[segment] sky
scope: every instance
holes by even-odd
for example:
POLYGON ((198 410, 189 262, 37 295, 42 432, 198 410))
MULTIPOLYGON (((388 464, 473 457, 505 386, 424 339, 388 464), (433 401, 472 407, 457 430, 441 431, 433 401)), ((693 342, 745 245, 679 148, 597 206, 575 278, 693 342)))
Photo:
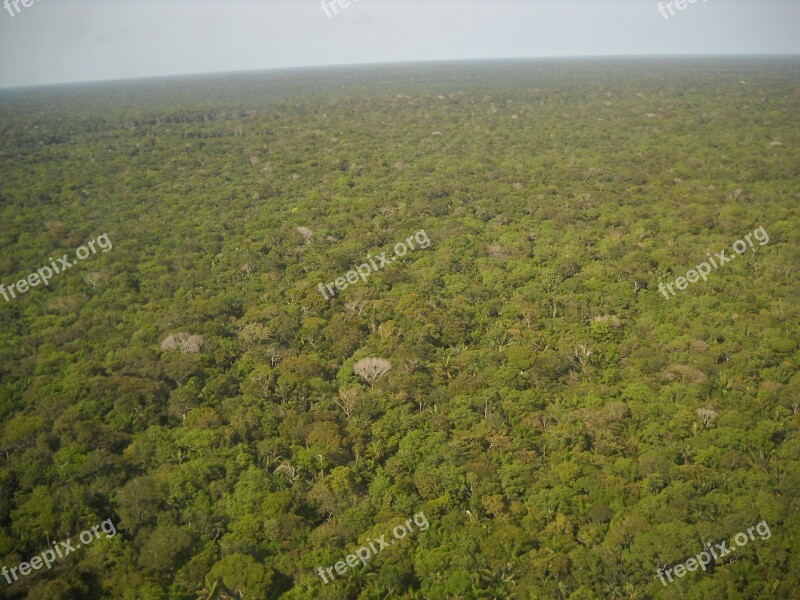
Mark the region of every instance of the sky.
POLYGON ((23 0, 33 4, 26 8, 17 0, 19 9, 0 7, 0 88, 185 74, 332 65, 441 60, 577 56, 724 54, 800 54, 800 0, 698 0, 663 16, 657 0, 351 0, 350 6, 323 9, 320 0, 23 0))

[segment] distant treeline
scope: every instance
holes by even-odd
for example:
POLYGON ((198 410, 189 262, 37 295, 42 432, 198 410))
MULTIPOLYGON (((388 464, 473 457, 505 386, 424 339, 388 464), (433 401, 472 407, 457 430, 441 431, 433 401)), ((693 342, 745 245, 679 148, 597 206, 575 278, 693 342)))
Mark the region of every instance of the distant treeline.
POLYGON ((239 118, 252 117, 256 115, 256 110, 248 110, 250 111, 228 112, 198 113, 187 115, 174 115, 158 118, 142 119, 138 119, 129 123, 128 127, 139 127, 147 125, 172 124, 177 124, 203 122, 229 121, 239 118))

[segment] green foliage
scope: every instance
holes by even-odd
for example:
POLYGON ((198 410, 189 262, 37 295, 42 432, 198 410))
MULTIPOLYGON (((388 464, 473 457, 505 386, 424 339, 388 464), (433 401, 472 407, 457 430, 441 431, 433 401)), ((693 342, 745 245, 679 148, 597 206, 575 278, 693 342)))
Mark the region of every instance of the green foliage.
POLYGON ((120 533, 8 587, 0 578, 0 596, 11 598, 239 599, 244 598, 791 598, 798 588, 798 529, 800 355, 798 351, 798 108, 796 59, 526 62, 392 67, 387 76, 372 70, 255 74, 0 93, 0 282, 6 285, 105 231, 115 245, 10 302, 0 302, 0 559, 9 567, 110 517, 120 533), (662 588, 654 570, 700 552, 704 541, 724 539, 767 519, 773 538, 753 541, 731 561, 662 588), (771 240, 666 301, 657 288, 762 224, 771 240), (422 510, 432 524, 326 586, 317 573, 422 510), (432 241, 327 300, 317 289, 422 229, 432 241), (392 369, 367 383, 353 369, 365 356, 387 360, 392 369), (181 333, 199 343, 191 350, 166 341, 181 333))

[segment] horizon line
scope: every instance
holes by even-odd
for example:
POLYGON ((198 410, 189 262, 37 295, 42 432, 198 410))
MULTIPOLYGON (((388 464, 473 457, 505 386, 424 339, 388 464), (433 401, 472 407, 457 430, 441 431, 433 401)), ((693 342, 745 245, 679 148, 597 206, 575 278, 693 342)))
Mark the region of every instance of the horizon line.
POLYGON ((137 77, 56 82, 52 83, 0 86, 0 91, 63 87, 77 85, 136 82, 194 77, 201 77, 291 71, 408 65, 421 65, 437 63, 462 63, 520 61, 572 60, 625 59, 675 59, 720 58, 763 58, 767 57, 778 58, 800 58, 800 53, 719 53, 717 54, 622 54, 600 55, 563 55, 473 58, 416 60, 355 63, 343 63, 247 69, 240 69, 220 71, 187 72, 162 75, 148 75, 137 77))

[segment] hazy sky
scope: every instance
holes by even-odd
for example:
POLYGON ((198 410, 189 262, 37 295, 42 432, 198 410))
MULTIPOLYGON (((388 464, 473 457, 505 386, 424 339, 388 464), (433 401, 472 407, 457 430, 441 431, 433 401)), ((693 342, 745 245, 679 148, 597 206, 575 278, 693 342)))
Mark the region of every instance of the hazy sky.
POLYGON ((317 0, 37 0, 14 16, 0 5, 0 87, 224 71, 320 65, 451 59, 598 55, 800 53, 800 0, 699 0, 665 20, 655 0, 357 0, 328 18, 317 0))

